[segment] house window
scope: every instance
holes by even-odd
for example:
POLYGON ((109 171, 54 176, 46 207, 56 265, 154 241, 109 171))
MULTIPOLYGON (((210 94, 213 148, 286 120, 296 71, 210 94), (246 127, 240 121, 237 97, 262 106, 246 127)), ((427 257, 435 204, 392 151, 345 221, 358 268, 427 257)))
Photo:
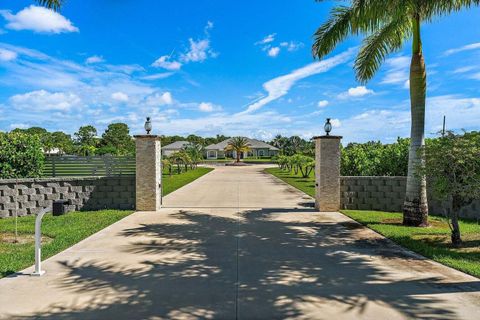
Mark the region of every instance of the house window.
POLYGON ((216 152, 214 151, 209 151, 208 154, 208 158, 216 158, 216 152))
POLYGON ((248 151, 247 156, 249 157, 253 157, 253 151, 248 151))
POLYGON ((264 150, 259 150, 258 152, 258 156, 264 156, 264 150))

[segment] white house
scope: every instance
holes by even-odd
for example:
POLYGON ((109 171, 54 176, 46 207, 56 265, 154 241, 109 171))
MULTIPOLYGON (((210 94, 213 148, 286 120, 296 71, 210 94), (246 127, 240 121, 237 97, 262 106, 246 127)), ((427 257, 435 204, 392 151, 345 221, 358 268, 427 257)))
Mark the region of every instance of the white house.
MULTIPOLYGON (((250 149, 249 151, 240 155, 240 158, 270 157, 278 154, 279 149, 264 142, 256 139, 245 138, 248 142, 250 149)), ((236 151, 225 151, 225 147, 228 145, 230 138, 219 143, 210 145, 205 148, 205 155, 207 159, 230 158, 236 158, 236 151)))

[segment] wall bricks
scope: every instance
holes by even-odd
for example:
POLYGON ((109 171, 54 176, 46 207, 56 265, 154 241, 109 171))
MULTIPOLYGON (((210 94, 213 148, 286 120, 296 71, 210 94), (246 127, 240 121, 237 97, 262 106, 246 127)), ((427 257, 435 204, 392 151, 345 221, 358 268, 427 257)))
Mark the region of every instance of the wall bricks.
MULTIPOLYGON (((406 177, 358 177, 340 177, 341 193, 341 208, 352 210, 379 210, 395 212, 401 212, 405 195, 406 185, 406 177)), ((431 214, 442 215, 449 207, 448 202, 435 200, 429 190, 428 194, 429 210, 431 214)), ((480 219, 480 200, 476 200, 470 205, 461 209, 460 216, 465 218, 480 219)))
POLYGON ((106 209, 135 209, 135 176, 120 176, 118 177, 96 177, 74 178, 51 178, 29 179, 18 179, 18 187, 15 179, 0 179, 0 218, 7 218, 15 215, 15 209, 18 208, 18 216, 38 214, 37 213, 44 208, 52 206, 53 200, 63 199, 68 200, 68 209, 77 211, 106 209))

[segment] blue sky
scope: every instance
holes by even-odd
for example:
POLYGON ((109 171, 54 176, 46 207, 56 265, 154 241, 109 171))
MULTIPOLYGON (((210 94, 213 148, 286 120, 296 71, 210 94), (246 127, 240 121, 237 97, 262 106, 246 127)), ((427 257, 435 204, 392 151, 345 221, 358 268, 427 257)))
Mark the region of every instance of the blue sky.
MULTIPOLYGON (((156 134, 245 135, 268 140, 276 134, 299 135, 306 138, 320 134, 326 117, 334 119, 334 133, 344 136, 345 141, 381 140, 387 142, 409 135, 410 124, 408 83, 409 44, 401 51, 390 56, 373 80, 363 86, 355 81, 352 63, 361 40, 352 36, 323 61, 313 61, 310 50, 314 31, 327 17, 333 2, 317 3, 312 0, 282 1, 204 1, 102 0, 67 1, 59 14, 34 6, 32 1, 2 0, 0 15, 0 130, 8 131, 16 127, 38 126, 73 133, 82 125, 93 124, 101 131, 111 122, 126 122, 134 133, 141 133, 145 116, 152 116, 156 134)), ((423 26, 423 39, 428 73, 427 136, 431 136, 440 129, 443 115, 447 115, 447 128, 452 129, 480 130, 480 9, 476 8, 439 19, 423 26)))

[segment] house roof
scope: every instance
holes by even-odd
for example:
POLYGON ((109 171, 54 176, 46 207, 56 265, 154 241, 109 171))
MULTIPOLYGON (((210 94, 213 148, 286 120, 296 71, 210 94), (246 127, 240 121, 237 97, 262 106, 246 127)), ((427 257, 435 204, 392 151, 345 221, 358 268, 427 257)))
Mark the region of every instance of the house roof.
POLYGON ((169 150, 178 150, 182 149, 187 145, 190 143, 187 141, 177 141, 170 144, 163 146, 162 149, 169 150))
MULTIPOLYGON (((255 149, 267 149, 275 151, 279 149, 264 142, 256 139, 252 139, 245 137, 247 140, 250 146, 250 148, 255 149)), ((228 144, 230 140, 230 138, 219 143, 210 145, 205 148, 207 150, 224 150, 225 148, 228 144)))

